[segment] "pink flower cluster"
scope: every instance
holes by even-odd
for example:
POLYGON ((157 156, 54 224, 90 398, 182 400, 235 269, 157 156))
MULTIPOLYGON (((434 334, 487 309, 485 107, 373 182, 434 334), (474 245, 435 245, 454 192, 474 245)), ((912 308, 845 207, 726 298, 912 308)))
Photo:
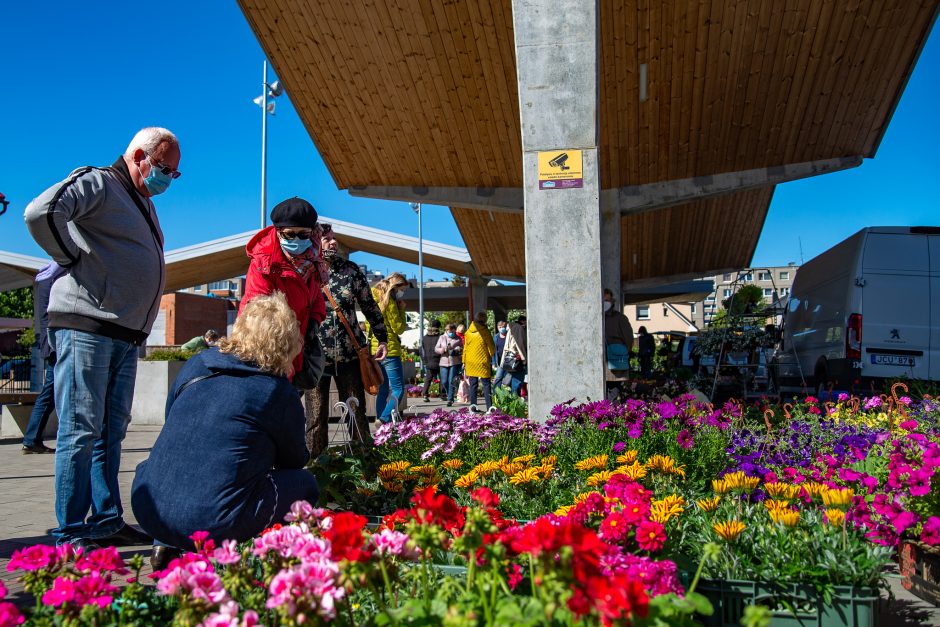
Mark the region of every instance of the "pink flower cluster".
POLYGON ((159 579, 156 586, 159 593, 168 596, 184 594, 195 600, 203 601, 209 605, 216 605, 230 600, 219 576, 214 570, 212 563, 201 555, 192 553, 188 553, 171 562, 166 570, 159 573, 159 579))
POLYGON ((420 550, 411 543, 409 536, 401 532, 393 530, 384 527, 382 530, 371 536, 370 541, 378 554, 397 557, 408 560, 417 560, 420 556, 420 550))
POLYGON ((218 611, 207 616, 205 620, 198 627, 254 627, 259 625, 259 618, 257 613, 251 610, 245 612, 243 618, 239 620, 239 607, 237 603, 233 601, 227 601, 222 604, 218 611))
POLYGON ((306 622, 306 613, 312 610, 323 618, 332 619, 336 613, 336 602, 345 596, 345 589, 337 585, 339 569, 338 564, 326 558, 315 562, 305 562, 280 571, 272 580, 269 589, 269 597, 266 604, 266 608, 281 608, 298 623, 306 622))
POLYGON ((6 627, 8 626, 13 627, 21 624, 25 621, 25 617, 21 614, 14 604, 3 600, 7 597, 7 589, 1 580, 0 582, 0 626, 6 627))

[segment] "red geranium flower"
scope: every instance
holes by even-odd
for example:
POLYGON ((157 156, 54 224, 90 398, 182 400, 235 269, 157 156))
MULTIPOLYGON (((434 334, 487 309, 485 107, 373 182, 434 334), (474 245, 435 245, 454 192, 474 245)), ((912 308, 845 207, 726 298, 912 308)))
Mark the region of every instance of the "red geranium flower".
POLYGON ((331 542, 333 559, 337 561, 344 559, 352 561, 366 561, 370 555, 369 550, 363 550, 363 536, 362 532, 368 519, 363 516, 348 512, 344 512, 333 515, 330 528, 324 532, 323 536, 331 542))

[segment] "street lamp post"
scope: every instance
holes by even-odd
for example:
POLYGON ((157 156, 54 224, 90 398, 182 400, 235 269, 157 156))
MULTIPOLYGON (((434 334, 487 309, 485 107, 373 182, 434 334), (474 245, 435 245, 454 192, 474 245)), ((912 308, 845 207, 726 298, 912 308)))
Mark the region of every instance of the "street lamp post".
POLYGON ((267 63, 266 59, 263 63, 263 90, 262 95, 254 99, 255 104, 260 105, 262 112, 262 139, 261 162, 261 228, 266 227, 266 175, 267 163, 266 156, 267 134, 267 114, 274 115, 275 107, 274 99, 284 92, 278 80, 269 85, 267 77, 267 63), (269 96, 272 100, 269 105, 268 100, 269 96))
POLYGON ((418 235, 419 243, 418 254, 419 276, 419 341, 423 346, 424 330, 424 306, 423 291, 424 287, 423 270, 423 252, 422 213, 422 207, 421 203, 410 203, 411 208, 418 215, 418 235))

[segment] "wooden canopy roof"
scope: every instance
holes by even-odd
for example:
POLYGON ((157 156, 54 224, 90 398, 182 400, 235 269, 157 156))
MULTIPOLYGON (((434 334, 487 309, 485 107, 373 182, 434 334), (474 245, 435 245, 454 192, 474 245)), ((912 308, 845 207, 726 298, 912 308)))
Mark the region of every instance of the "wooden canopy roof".
MULTIPOLYGON (((680 0, 648 1, 600 0, 600 146, 601 188, 608 189, 832 158, 873 156, 936 16, 939 0, 680 0), (641 102, 641 65, 647 75, 646 98, 641 102)), ((432 2, 421 0, 238 0, 339 187, 368 186, 521 187, 521 150, 511 0, 432 2)), ((718 270, 749 265, 774 189, 769 187, 623 217, 623 280, 718 270)), ((478 271, 489 276, 523 276, 525 271, 522 216, 455 207, 451 209, 478 271)))

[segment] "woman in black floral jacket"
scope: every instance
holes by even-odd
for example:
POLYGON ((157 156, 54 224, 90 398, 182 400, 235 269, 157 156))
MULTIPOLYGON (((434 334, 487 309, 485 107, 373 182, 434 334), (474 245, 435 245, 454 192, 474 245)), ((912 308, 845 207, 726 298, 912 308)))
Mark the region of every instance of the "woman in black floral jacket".
MULTIPOLYGON (((356 434, 363 442, 371 443, 371 436, 365 413, 365 397, 358 356, 345 328, 331 303, 326 299, 326 319, 319 327, 319 335, 326 361, 326 367, 317 387, 307 393, 306 443, 312 460, 328 447, 329 392, 331 379, 335 379, 340 401, 353 397, 360 401, 356 410, 356 434)), ((355 312, 357 303, 368 322, 372 333, 380 342, 375 354, 376 359, 385 358, 387 335, 382 314, 371 293, 369 284, 358 265, 340 256, 337 251, 338 247, 331 225, 321 223, 322 253, 329 266, 329 277, 327 288, 356 334, 360 347, 368 345, 357 321, 355 312)))

